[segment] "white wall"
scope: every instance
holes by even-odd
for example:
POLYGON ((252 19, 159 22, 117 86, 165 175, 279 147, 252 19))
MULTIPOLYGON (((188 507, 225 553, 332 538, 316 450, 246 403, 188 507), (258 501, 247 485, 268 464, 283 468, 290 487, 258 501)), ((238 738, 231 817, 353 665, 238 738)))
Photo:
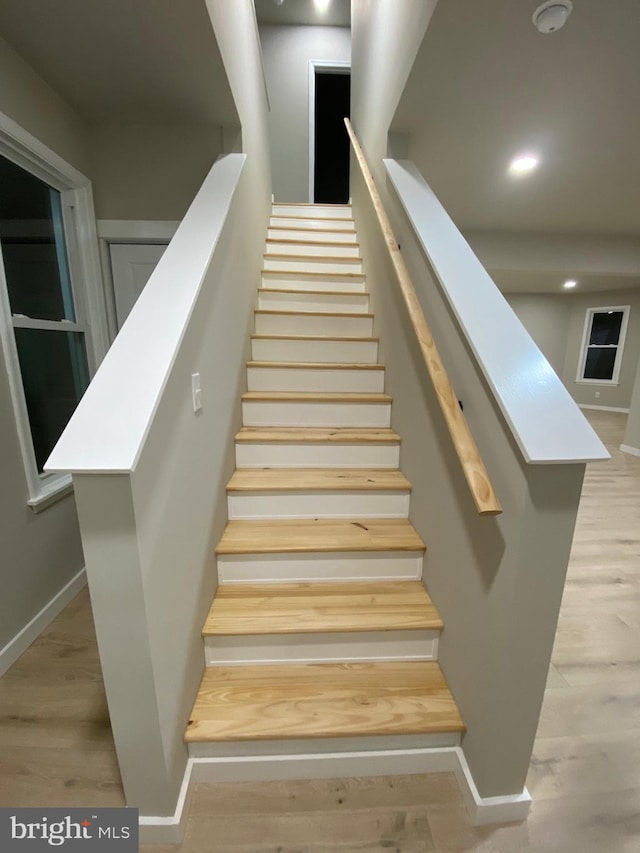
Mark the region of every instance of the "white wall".
POLYGON ((90 128, 90 157, 96 215, 98 219, 151 220, 181 220, 215 160, 222 150, 222 129, 217 126, 167 125, 98 125, 90 128))
POLYGON ((636 376, 632 395, 630 403, 630 410, 626 426, 622 447, 627 451, 640 456, 640 361, 636 371, 636 376))
MULTIPOLYGON (((0 467, 2 471, 0 490, 0 540, 2 544, 2 558, 0 562, 0 650, 12 641, 16 636, 82 568, 84 563, 73 496, 68 496, 37 515, 27 506, 28 490, 17 434, 4 357, 0 350, 0 467)), ((84 171, 88 163, 85 128, 81 119, 72 109, 7 43, 0 39, 0 110, 77 168, 84 171)), ((0 672, 4 661, 13 661, 13 649, 7 649, 6 657, 0 656, 0 672)))
POLYGON ((352 121, 375 178, 383 177, 382 157, 386 156, 388 130, 408 76, 438 0, 378 0, 374 4, 368 0, 352 0, 352 121))
POLYGON ((567 349, 562 377, 565 384, 574 398, 579 404, 629 409, 640 356, 640 288, 631 290, 611 291, 571 295, 571 310, 567 335, 567 349), (586 313, 588 308, 629 305, 631 309, 618 385, 595 385, 576 382, 586 313))
POLYGON ((569 321, 571 313, 570 300, 561 295, 543 294, 518 294, 506 293, 505 297, 509 304, 558 375, 562 377, 565 362, 569 321))
POLYGON ((52 468, 73 470, 84 545, 108 703, 127 802, 149 818, 173 815, 187 762, 184 734, 204 665, 201 629, 217 584, 214 549, 227 519, 225 486, 234 465, 233 438, 241 422, 240 396, 245 387, 245 365, 271 200, 266 100, 251 0, 211 0, 209 10, 241 122, 245 156, 234 154, 219 158, 177 231, 52 456, 52 468), (201 376, 202 412, 194 414, 191 397, 191 374, 201 376))
POLYGON ((269 126, 274 197, 277 202, 309 202, 309 60, 351 62, 351 32, 348 28, 317 26, 260 26, 260 34, 270 102, 269 126))

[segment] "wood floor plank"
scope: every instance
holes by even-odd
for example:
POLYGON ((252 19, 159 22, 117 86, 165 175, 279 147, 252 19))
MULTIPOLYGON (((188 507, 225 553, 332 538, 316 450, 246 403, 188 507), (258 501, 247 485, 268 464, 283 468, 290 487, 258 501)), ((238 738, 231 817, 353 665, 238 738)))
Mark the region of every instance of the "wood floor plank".
POLYGON ((438 664, 434 662, 413 661, 333 664, 300 664, 224 667, 209 667, 205 672, 185 737, 188 742, 199 742, 302 738, 309 737, 336 737, 435 733, 464 731, 464 725, 438 664))
POLYGON ((337 552, 362 551, 425 551, 426 545, 408 519, 380 518, 376 519, 305 519, 233 520, 228 522, 216 550, 217 554, 337 552))
POLYGON ((241 468, 236 470, 227 485, 227 492, 264 491, 369 491, 409 491, 412 485, 398 469, 304 468, 241 468))
POLYGON ((247 443, 255 442, 300 443, 347 443, 351 444, 370 443, 376 443, 395 444, 400 443, 400 436, 391 429, 387 428, 338 428, 264 427, 244 427, 235 435, 235 441, 247 443))
POLYGON ((379 582, 224 584, 219 586, 203 630, 203 636, 316 633, 352 631, 442 630, 442 621, 421 581, 379 582))

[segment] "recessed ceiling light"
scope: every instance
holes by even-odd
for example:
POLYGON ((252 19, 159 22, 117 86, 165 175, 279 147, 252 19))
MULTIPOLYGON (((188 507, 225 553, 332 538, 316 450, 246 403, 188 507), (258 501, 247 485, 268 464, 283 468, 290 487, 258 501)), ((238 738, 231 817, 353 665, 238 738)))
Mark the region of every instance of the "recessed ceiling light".
POLYGON ((527 152, 518 155, 512 159, 509 165, 509 173, 513 175, 522 175, 527 174, 534 170, 539 164, 539 158, 535 153, 527 152))
POLYGON ((563 287, 566 289, 571 289, 576 287, 577 285, 577 281, 575 280, 568 280, 564 282, 563 287))
POLYGON ((331 0, 314 0, 314 4, 317 12, 321 14, 325 13, 328 10, 331 0))

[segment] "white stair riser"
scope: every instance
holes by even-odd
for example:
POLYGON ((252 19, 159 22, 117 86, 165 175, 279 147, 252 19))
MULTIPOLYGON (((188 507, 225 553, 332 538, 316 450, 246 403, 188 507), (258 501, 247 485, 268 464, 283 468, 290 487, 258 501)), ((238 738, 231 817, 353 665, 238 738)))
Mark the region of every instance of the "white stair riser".
POLYGON ((196 759, 212 759, 212 763, 195 761, 193 773, 199 783, 219 784, 223 781, 229 782, 321 778, 356 777, 449 771, 458 766, 458 758, 450 758, 444 748, 458 746, 461 740, 459 732, 411 735, 302 739, 243 741, 189 743, 189 755, 196 759), (409 756, 417 761, 408 763, 408 750, 422 750, 409 756), (281 760, 284 755, 291 756, 285 761, 281 760), (435 750, 432 758, 429 750, 435 750))
POLYGON ((290 229, 302 229, 312 231, 326 231, 330 232, 341 231, 345 231, 355 233, 355 228, 353 220, 342 220, 336 219, 332 220, 319 218, 315 219, 304 217, 292 217, 272 216, 269 223, 269 227, 280 227, 290 229))
POLYGON ((379 630, 362 632, 306 633, 205 637, 205 661, 207 666, 249 664, 290 663, 306 663, 411 660, 437 660, 439 630, 411 630, 383 631, 379 630))
POLYGON ((303 314, 265 314, 255 313, 255 332, 259 335, 301 335, 335 337, 368 337, 372 335, 373 329, 373 318, 369 316, 328 316, 311 313, 303 314))
POLYGON ((313 468, 390 468, 394 469, 399 467, 399 444, 381 444, 340 444, 328 442, 320 444, 303 443, 299 444, 280 444, 275 442, 255 443, 236 442, 236 467, 241 468, 267 467, 272 468, 294 468, 298 467, 313 468))
POLYGON ((271 554, 250 554, 220 555, 217 559, 219 582, 224 583, 323 582, 389 580, 420 580, 422 576, 423 552, 395 551, 367 551, 363 552, 322 552, 271 554))
POLYGON ((373 491, 336 491, 306 492, 297 491, 293 492, 239 492, 229 493, 227 498, 229 519, 253 519, 286 518, 290 519, 359 517, 368 518, 407 518, 409 509, 409 492, 373 491))
POLYGON ((302 293, 287 292, 265 289, 259 289, 258 294, 258 308, 266 310, 312 311, 347 313, 367 313, 369 306, 369 295, 364 293, 347 293, 341 294, 309 292, 302 293))
POLYGON ((350 231, 338 230, 334 231, 328 230, 305 230, 283 227, 269 228, 267 234, 268 239, 279 240, 294 240, 308 242, 336 242, 350 244, 357 242, 357 236, 355 231, 350 231))
MULTIPOLYGON (((266 251, 267 255, 275 254, 278 255, 300 255, 304 256, 311 255, 319 257, 333 257, 346 258, 359 256, 359 245, 342 243, 339 245, 327 245, 310 242, 309 243, 299 242, 294 243, 290 242, 268 242, 266 246, 266 251)), ((335 243, 336 241, 327 240, 327 243, 335 243)))
POLYGON ((273 272, 268 271, 262 273, 262 288, 268 288, 302 290, 351 292, 360 293, 365 292, 366 286, 364 275, 358 274, 354 276, 346 277, 328 273, 322 276, 314 275, 304 276, 304 274, 273 272))
POLYGON ((363 370, 339 369, 284 368, 248 367, 247 373, 248 390, 277 391, 317 391, 340 392, 365 392, 380 393, 384 391, 384 370, 363 370))
POLYGON ((263 264, 263 268, 267 270, 289 271, 303 274, 307 272, 334 273, 362 273, 362 264, 360 260, 347 258, 339 260, 331 259, 307 259, 273 257, 265 256, 263 264))
POLYGON ((373 364, 377 363, 378 341, 359 341, 347 340, 339 341, 276 339, 252 339, 252 360, 270 361, 301 362, 350 363, 373 364))
POLYGON ((390 427, 391 405, 386 403, 312 402, 287 401, 242 401, 243 426, 284 426, 351 427, 390 427))
POLYGON ((272 208, 272 216, 316 217, 320 218, 324 217, 332 219, 337 218, 351 219, 353 214, 350 205, 313 205, 289 203, 275 203, 272 208))

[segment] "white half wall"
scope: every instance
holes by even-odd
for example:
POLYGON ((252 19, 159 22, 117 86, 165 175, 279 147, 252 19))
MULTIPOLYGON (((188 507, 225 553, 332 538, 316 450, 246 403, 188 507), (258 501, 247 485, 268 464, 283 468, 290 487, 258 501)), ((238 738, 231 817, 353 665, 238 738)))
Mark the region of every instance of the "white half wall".
POLYGON ((571 307, 568 299, 562 295, 542 294, 522 294, 506 293, 505 298, 554 370, 560 377, 563 373, 567 347, 567 338, 571 307))
POLYGON ((269 128, 274 197, 276 202, 309 202, 309 111, 314 107, 309 102, 309 62, 313 60, 349 63, 351 58, 351 33, 348 28, 319 26, 260 26, 260 34, 270 103, 269 128))

